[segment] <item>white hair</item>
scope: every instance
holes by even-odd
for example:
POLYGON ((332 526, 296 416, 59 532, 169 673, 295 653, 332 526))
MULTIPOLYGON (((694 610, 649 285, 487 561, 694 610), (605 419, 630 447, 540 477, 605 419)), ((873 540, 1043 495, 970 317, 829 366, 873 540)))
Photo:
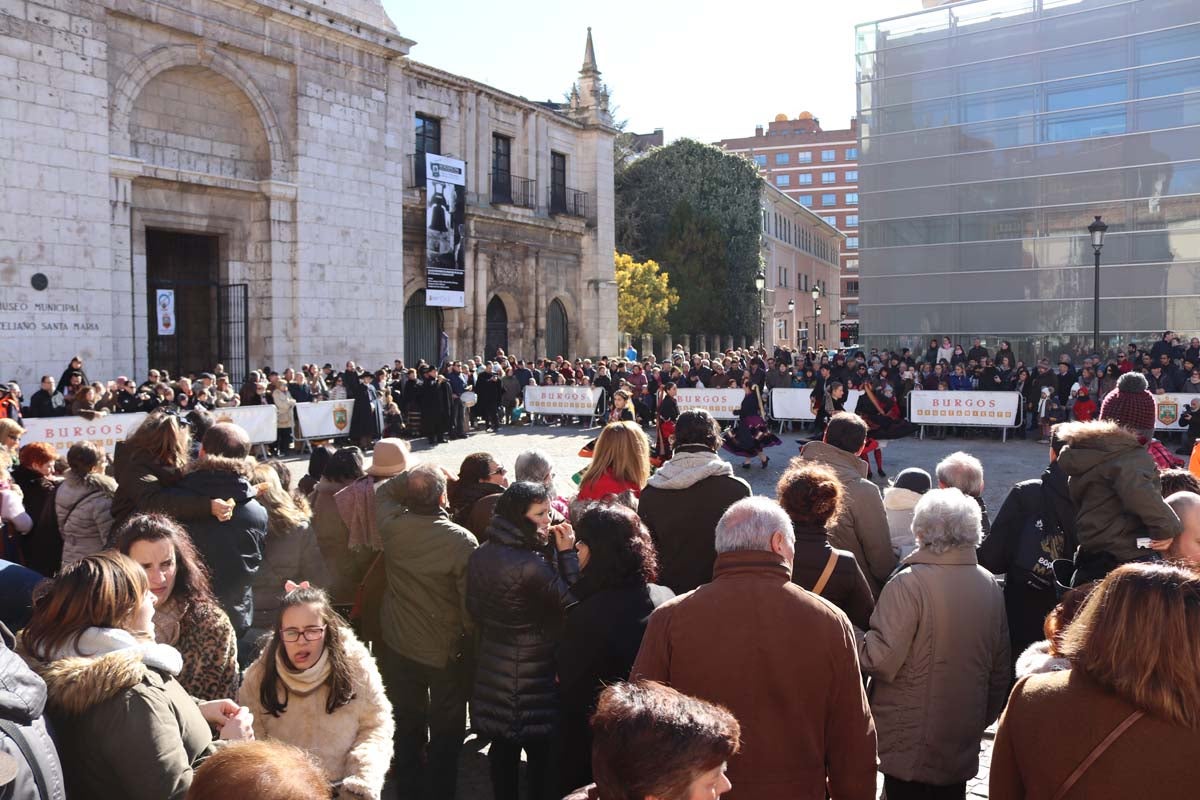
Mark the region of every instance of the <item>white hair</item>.
POLYGON ((552 461, 547 454, 539 450, 528 450, 519 454, 515 462, 514 473, 515 481, 524 481, 547 485, 552 485, 551 477, 553 470, 552 461))
POLYGON ((984 482, 983 466, 979 459, 965 452, 959 451, 947 456, 939 462, 936 468, 936 477, 941 487, 958 489, 965 494, 976 497, 982 494, 984 482))
POLYGON ((1200 507, 1200 495, 1194 493, 1189 491, 1179 491, 1166 498, 1165 502, 1175 513, 1178 518, 1187 526, 1187 521, 1185 517, 1196 512, 1200 507))
POLYGON ((954 548, 968 546, 977 548, 982 537, 982 524, 981 511, 977 501, 956 488, 944 488, 928 491, 917 504, 914 511, 911 529, 919 547, 936 554, 944 553, 954 548))
POLYGON ((795 537, 791 520, 776 502, 766 497, 750 497, 739 501, 727 509, 717 524, 715 536, 715 548, 718 553, 738 551, 771 550, 771 538, 775 532, 782 533, 790 546, 794 547, 795 537))

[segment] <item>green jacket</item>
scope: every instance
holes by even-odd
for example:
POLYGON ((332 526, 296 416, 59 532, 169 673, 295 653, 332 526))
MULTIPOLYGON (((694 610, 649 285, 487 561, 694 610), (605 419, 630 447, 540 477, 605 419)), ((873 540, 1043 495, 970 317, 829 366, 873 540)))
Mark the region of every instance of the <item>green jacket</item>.
POLYGON ((476 538, 466 529, 452 522, 444 509, 408 509, 398 496, 381 489, 377 509, 377 522, 383 542, 386 584, 381 614, 383 640, 389 648, 408 659, 436 668, 443 668, 462 651, 462 642, 471 625, 465 606, 467 560, 478 545, 476 538))
POLYGON ((1121 564, 1144 557, 1153 551, 1137 548, 1137 538, 1168 539, 1178 535, 1182 528, 1180 521, 1161 496, 1161 484, 1156 464, 1136 435, 1111 423, 1096 422, 1071 425, 1063 434, 1065 445, 1058 458, 1058 464, 1069 477, 1069 492, 1076 509, 1076 525, 1080 550, 1094 554, 1109 553, 1121 564))

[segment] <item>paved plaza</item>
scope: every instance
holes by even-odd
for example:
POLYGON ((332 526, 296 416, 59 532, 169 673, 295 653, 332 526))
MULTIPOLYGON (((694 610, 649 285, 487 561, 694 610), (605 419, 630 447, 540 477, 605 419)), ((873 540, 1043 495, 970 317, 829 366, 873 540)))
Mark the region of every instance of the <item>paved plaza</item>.
MULTIPOLYGON (((975 438, 948 438, 940 440, 910 438, 887 442, 884 451, 884 468, 890 477, 906 467, 920 467, 932 473, 939 460, 952 452, 963 450, 980 458, 985 468, 985 501, 993 517, 1014 482, 1038 476, 1047 462, 1048 448, 1029 439, 1003 442, 978 431, 975 438)), ((555 478, 560 494, 568 497, 577 490, 570 478, 588 463, 577 455, 582 445, 597 435, 599 429, 557 425, 508 427, 497 433, 474 433, 467 438, 431 448, 423 439, 410 442, 418 459, 440 465, 456 474, 463 457, 470 453, 486 451, 511 470, 518 454, 527 449, 540 449, 552 457, 556 466, 555 478)), ((756 494, 773 495, 775 483, 799 448, 795 441, 807 435, 800 430, 781 434, 784 444, 767 450, 771 460, 765 470, 755 462, 751 470, 738 467, 739 459, 723 452, 722 456, 734 463, 737 474, 748 480, 756 494)), ((460 797, 472 800, 490 800, 491 794, 484 747, 469 738, 460 762, 460 797)), ((969 785, 969 797, 987 798, 987 772, 990 759, 993 731, 989 731, 982 742, 980 775, 969 785)), ((304 473, 305 459, 294 459, 289 463, 296 478, 304 473)))

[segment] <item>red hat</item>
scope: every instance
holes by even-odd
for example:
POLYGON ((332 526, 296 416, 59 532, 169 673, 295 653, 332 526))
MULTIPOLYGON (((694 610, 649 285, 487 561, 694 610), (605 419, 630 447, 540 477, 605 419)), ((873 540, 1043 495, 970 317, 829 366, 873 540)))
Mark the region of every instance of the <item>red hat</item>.
POLYGON ((1152 430, 1155 426, 1157 413, 1155 398, 1148 390, 1148 384, 1143 374, 1130 372, 1121 376, 1116 390, 1106 396, 1101 406, 1100 419, 1113 421, 1123 427, 1138 431, 1152 430))

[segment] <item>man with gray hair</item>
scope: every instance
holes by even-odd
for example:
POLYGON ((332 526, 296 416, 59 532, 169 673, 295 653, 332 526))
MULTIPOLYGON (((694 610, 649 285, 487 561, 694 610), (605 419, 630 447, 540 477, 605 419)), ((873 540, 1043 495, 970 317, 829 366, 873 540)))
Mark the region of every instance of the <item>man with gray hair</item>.
POLYGON ((976 501, 980 507, 982 532, 985 538, 990 532, 990 520, 982 495, 984 488, 984 477, 983 466, 979 459, 963 451, 957 451, 943 458, 936 467, 936 476, 940 488, 955 488, 976 501))
POLYGON ((743 726, 742 750, 728 764, 730 778, 742 800, 773 800, 777 798, 824 798, 827 791, 840 800, 874 800, 876 733, 861 681, 851 626, 843 612, 791 582, 795 537, 789 517, 772 499, 753 497, 738 501, 722 515, 715 533, 716 559, 712 582, 667 602, 652 613, 630 678, 666 682, 679 691, 728 707, 743 726))
POLYGON ((884 587, 866 634, 860 634, 859 653, 864 673, 874 678, 872 707, 878 720, 880 768, 889 800, 924 797, 965 797, 966 783, 978 773, 979 742, 986 727, 996 720, 1004 706, 1010 679, 1010 645, 1002 594, 993 577, 976 562, 976 548, 981 540, 981 512, 975 500, 954 487, 928 491, 915 507, 912 528, 918 548, 904 559, 903 566, 884 587))
POLYGON ((376 652, 395 718, 394 759, 393 769, 401 798, 422 795, 421 785, 432 785, 432 797, 455 797, 458 757, 461 750, 471 677, 465 665, 463 646, 473 625, 465 611, 467 559, 478 545, 472 533, 451 521, 448 514, 447 479, 442 468, 423 463, 391 479, 379 495, 377 523, 384 547, 385 590, 380 618, 382 641, 376 642, 376 652), (401 492, 387 490, 394 481, 401 492))
POLYGON ((1187 491, 1180 491, 1169 496, 1166 500, 1167 505, 1176 513, 1183 527, 1181 533, 1171 540, 1171 546, 1167 553, 1168 558, 1185 561, 1200 568, 1200 495, 1187 491))

